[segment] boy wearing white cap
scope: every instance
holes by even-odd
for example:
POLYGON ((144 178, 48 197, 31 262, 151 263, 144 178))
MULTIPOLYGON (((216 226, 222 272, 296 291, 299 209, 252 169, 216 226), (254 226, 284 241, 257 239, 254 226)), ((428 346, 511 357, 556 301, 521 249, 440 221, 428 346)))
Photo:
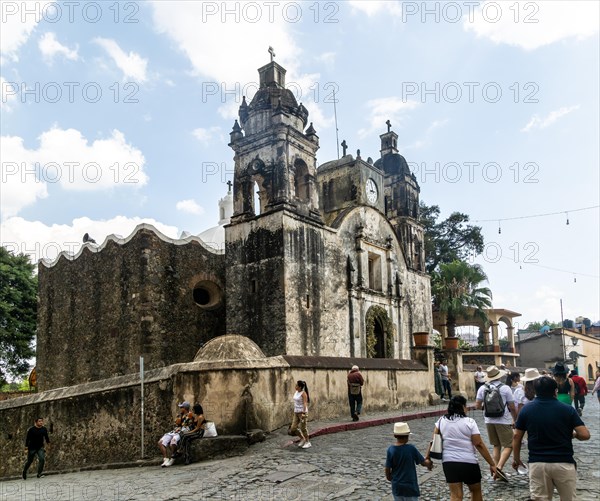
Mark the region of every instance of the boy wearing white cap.
POLYGON ((396 442, 388 448, 387 453, 385 469, 385 473, 387 480, 392 482, 392 493, 395 501, 414 501, 418 500, 420 493, 415 465, 418 464, 432 470, 433 464, 430 459, 425 459, 417 449, 412 444, 408 444, 410 429, 408 424, 403 422, 394 423, 393 431, 396 442))

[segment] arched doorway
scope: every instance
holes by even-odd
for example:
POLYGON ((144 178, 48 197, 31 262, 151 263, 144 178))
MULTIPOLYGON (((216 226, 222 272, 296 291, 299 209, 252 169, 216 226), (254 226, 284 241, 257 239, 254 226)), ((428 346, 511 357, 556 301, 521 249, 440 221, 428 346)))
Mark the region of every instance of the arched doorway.
POLYGON ((365 319, 366 327, 366 355, 370 358, 394 358, 394 342, 393 325, 385 309, 380 306, 373 306, 368 309, 365 319))

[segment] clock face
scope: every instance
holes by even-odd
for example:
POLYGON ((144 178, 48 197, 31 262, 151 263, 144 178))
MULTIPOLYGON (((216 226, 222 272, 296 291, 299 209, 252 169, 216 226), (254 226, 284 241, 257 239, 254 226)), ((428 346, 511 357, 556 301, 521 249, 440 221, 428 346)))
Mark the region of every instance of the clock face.
POLYGON ((366 196, 369 203, 373 204, 377 201, 378 197, 378 191, 377 186, 373 179, 369 178, 366 183, 365 190, 366 192, 366 196))

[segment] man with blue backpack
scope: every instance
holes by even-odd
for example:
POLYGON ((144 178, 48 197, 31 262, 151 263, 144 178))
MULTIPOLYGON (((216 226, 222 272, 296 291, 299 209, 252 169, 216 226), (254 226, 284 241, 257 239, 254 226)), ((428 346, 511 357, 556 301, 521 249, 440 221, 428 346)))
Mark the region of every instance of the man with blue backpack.
POLYGON ((513 425, 517 415, 512 392, 509 386, 501 382, 501 378, 507 374, 495 366, 491 366, 486 369, 485 384, 478 389, 476 397, 476 409, 484 409, 484 419, 489 439, 493 447, 493 457, 497 466, 498 476, 502 480, 507 481, 506 475, 502 472, 502 468, 509 458, 512 451, 513 425))

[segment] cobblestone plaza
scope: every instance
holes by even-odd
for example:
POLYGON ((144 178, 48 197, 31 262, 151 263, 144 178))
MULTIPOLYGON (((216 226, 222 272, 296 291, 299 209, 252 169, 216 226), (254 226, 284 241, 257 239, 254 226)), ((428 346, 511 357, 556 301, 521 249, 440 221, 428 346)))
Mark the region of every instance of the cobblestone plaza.
MULTIPOLYGON (((175 500, 187 498, 204 501, 231 500, 271 501, 288 500, 362 500, 367 501, 392 499, 390 486, 383 473, 386 447, 392 443, 391 424, 337 433, 326 434, 313 438, 311 449, 298 449, 283 429, 269 435, 266 441, 252 446, 244 456, 165 468, 153 466, 49 475, 41 479, 0 481, 0 500, 7 501, 175 500)), ((575 456, 578 466, 578 501, 594 501, 600 498, 600 470, 598 464, 600 449, 600 407, 595 397, 588 397, 583 419, 592 434, 588 442, 574 441, 575 456)), ((485 500, 496 501, 528 500, 528 479, 505 466, 505 471, 511 473, 509 484, 491 481, 487 465, 480 459, 484 479, 482 483, 485 500)), ((418 466, 422 500, 447 500, 449 495, 440 462, 436 460, 433 472, 418 466)), ((435 418, 415 419, 409 422, 413 434, 410 440, 423 453, 433 429, 435 418)), ((471 411, 470 415, 476 419, 486 443, 487 437, 481 411, 471 411)), ((310 422, 309 431, 327 427, 334 424, 310 422)), ((379 416, 364 415, 365 421, 379 416)))

